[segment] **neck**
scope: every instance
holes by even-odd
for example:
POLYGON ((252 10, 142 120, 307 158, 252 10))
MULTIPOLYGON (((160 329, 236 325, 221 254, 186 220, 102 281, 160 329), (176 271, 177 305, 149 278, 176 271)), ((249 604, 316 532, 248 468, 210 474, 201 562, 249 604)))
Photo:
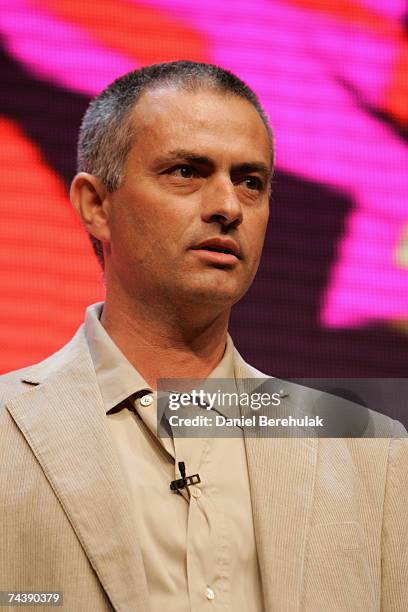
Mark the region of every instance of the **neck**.
POLYGON ((116 344, 132 365, 136 368, 151 387, 156 388, 158 378, 206 378, 222 359, 225 349, 230 308, 220 313, 212 315, 204 309, 199 310, 197 306, 185 307, 183 312, 163 307, 159 308, 132 300, 128 301, 119 300, 108 292, 102 314, 101 323, 116 344))

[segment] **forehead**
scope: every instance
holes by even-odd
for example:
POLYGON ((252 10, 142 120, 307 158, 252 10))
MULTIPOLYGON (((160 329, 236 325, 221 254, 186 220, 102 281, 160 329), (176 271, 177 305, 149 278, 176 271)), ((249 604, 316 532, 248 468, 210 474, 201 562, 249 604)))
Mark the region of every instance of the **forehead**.
POLYGON ((235 95, 205 88, 189 92, 176 87, 160 87, 143 93, 132 112, 131 124, 135 134, 134 143, 134 153, 148 157, 177 149, 193 149, 206 155, 235 158, 256 158, 270 166, 271 160, 270 141, 265 125, 256 110, 249 101, 235 95))

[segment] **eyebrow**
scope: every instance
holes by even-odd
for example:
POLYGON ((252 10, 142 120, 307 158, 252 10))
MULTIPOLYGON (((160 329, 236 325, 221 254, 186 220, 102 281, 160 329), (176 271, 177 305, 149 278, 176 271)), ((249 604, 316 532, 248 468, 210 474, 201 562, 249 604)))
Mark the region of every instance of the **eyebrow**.
MULTIPOLYGON (((191 151, 182 149, 177 149, 170 152, 166 155, 155 160, 155 166, 160 166, 180 160, 184 160, 199 165, 205 166, 211 170, 214 170, 216 166, 215 162, 209 157, 197 154, 191 151)), ((265 180, 269 180, 272 175, 272 169, 262 162, 255 161, 253 162, 244 162, 240 164, 236 164, 232 166, 232 172, 247 173, 258 172, 264 176, 265 180)))

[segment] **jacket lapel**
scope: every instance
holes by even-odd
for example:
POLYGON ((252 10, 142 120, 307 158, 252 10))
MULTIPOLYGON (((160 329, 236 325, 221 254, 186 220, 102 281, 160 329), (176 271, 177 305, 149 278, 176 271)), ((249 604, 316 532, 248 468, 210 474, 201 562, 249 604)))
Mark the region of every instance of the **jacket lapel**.
POLYGON ((7 403, 7 407, 29 444, 67 515, 90 562, 115 609, 119 611, 145 612, 148 608, 146 579, 130 501, 120 467, 108 431, 105 412, 90 357, 81 329, 72 342, 59 354, 29 371, 25 381, 41 383, 7 403))
MULTIPOLYGON (((244 428, 244 433, 251 493, 256 541, 266 609, 293 612, 301 610, 303 568, 306 538, 313 498, 318 442, 318 438, 262 438, 262 428, 255 435, 252 428, 244 428)), ((255 378, 267 378, 267 376, 249 366, 240 356, 236 355, 235 375, 240 392, 250 392, 256 388, 255 378), (253 380, 245 382, 249 378, 253 380)), ((277 379, 277 390, 286 385, 277 379)))

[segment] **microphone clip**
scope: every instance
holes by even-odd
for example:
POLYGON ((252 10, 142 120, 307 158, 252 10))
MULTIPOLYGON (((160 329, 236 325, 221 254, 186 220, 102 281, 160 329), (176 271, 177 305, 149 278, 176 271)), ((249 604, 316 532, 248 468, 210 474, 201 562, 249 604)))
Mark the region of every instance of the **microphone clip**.
POLYGON ((174 480, 170 483, 170 489, 173 491, 177 491, 186 487, 200 483, 201 481, 199 474, 195 474, 191 476, 186 476, 185 466, 184 462, 178 462, 179 470, 182 478, 174 480))

